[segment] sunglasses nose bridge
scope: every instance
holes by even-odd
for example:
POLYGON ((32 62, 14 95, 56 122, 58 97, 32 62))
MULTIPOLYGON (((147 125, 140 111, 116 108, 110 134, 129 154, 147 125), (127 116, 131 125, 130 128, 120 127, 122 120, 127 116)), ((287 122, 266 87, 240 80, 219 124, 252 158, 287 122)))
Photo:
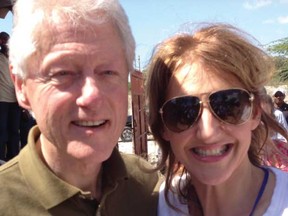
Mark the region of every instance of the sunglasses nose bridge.
MULTIPOLYGON (((210 103, 210 100, 209 99, 205 100, 201 100, 200 103, 200 108, 198 116, 198 121, 200 117, 201 119, 204 109, 205 109, 210 112, 211 116, 215 117, 215 113, 210 103)), ((217 119, 217 116, 216 117, 217 119)))
POLYGON ((199 114, 197 120, 197 135, 199 138, 207 140, 212 138, 216 136, 219 132, 220 125, 222 125, 217 116, 213 110, 210 104, 210 101, 208 100, 204 101, 206 102, 202 101, 201 100, 199 114))
POLYGON ((214 117, 215 113, 211 105, 209 98, 207 98, 205 99, 200 101, 200 111, 198 119, 199 118, 200 118, 205 107, 214 117))
POLYGON ((208 111, 209 115, 207 116, 205 113, 205 120, 204 120, 206 123, 212 121, 213 121, 213 119, 217 120, 217 122, 223 122, 223 120, 216 114, 217 112, 218 111, 214 110, 212 105, 211 104, 210 98, 208 98, 205 100, 200 101, 200 108, 198 116, 198 120, 197 118, 198 122, 201 117, 202 119, 203 112, 205 107, 206 111, 208 111))
POLYGON ((197 116, 194 123, 193 124, 193 125, 198 122, 201 117, 202 117, 204 107, 205 109, 206 107, 213 116, 214 116, 214 113, 210 105, 210 101, 208 97, 207 99, 202 99, 204 100, 199 99, 199 105, 200 105, 197 116))
POLYGON ((204 108, 210 108, 210 103, 209 99, 204 99, 206 100, 201 100, 200 103, 201 107, 204 108))

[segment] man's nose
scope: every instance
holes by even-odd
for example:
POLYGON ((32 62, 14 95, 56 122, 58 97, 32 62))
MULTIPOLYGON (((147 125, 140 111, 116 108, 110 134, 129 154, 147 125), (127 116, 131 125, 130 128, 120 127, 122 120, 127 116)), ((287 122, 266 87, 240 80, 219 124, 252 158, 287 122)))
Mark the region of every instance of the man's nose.
POLYGON ((76 103, 80 106, 87 106, 95 102, 96 98, 98 101, 101 97, 101 94, 100 85, 97 80, 94 79, 90 77, 86 77, 84 80, 82 85, 81 86, 81 92, 79 96, 76 101, 76 103))

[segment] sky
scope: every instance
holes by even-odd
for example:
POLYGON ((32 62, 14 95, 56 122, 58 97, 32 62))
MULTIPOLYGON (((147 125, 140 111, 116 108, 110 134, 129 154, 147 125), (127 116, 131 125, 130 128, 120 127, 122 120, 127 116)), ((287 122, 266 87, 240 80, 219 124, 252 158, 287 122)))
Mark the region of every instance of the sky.
MULTIPOLYGON (((119 0, 126 11, 136 42, 136 53, 135 68, 142 70, 147 65, 151 56, 153 49, 158 43, 181 30, 185 26, 205 22, 223 22, 231 24, 245 31, 255 37, 261 45, 266 45, 276 40, 283 38, 288 37, 288 0, 197 0, 119 0)), ((5 31, 11 34, 13 14, 9 13, 4 20, 0 18, 0 31, 5 31)))

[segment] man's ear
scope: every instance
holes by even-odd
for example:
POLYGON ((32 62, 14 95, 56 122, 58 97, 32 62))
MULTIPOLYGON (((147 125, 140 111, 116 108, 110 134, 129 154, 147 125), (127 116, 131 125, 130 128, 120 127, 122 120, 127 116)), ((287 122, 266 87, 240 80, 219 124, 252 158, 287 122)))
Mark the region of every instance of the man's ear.
POLYGON ((10 74, 13 81, 17 98, 19 105, 24 108, 28 110, 30 110, 31 109, 29 101, 27 97, 26 87, 25 80, 20 77, 17 75, 15 73, 14 69, 12 65, 10 65, 10 74))

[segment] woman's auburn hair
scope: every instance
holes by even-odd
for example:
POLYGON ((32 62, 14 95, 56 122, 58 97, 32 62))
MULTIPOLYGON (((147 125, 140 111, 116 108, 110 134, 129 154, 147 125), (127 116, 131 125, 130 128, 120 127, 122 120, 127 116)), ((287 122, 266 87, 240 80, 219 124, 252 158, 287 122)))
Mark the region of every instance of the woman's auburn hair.
POLYGON ((167 197, 173 177, 178 173, 180 168, 182 174, 187 172, 181 163, 177 161, 168 141, 164 140, 162 136, 164 127, 159 111, 166 99, 166 94, 170 79, 177 70, 185 65, 195 63, 199 64, 212 73, 214 73, 226 79, 233 76, 243 85, 245 89, 254 94, 255 98, 253 102, 254 112, 261 112, 261 123, 252 133, 251 144, 248 153, 249 159, 253 165, 258 166, 263 165, 263 153, 266 155, 264 145, 274 145, 269 136, 271 130, 279 132, 288 140, 286 132, 271 115, 264 112, 260 105, 262 100, 266 97, 263 91, 264 86, 274 73, 274 64, 270 56, 257 46, 253 44, 254 38, 237 28, 228 24, 218 23, 206 24, 201 25, 196 31, 179 33, 156 46, 148 67, 146 81, 146 92, 148 107, 148 120, 151 131, 155 139, 158 143, 162 151, 159 166, 155 169, 161 169, 166 166, 166 178, 165 197, 171 207, 172 207, 167 197))

